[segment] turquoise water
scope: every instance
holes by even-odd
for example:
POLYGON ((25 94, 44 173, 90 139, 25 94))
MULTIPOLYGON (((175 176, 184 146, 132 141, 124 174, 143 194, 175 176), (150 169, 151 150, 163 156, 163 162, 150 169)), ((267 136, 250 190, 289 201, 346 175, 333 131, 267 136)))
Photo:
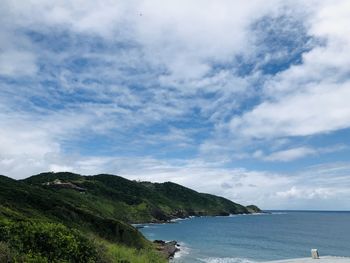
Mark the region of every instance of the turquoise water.
POLYGON ((303 257, 310 257, 310 248, 318 248, 321 255, 350 256, 350 212, 281 212, 263 215, 240 215, 228 217, 208 217, 194 218, 178 221, 173 224, 152 224, 140 229, 148 239, 176 240, 180 242, 182 250, 173 262, 181 262, 240 263, 303 257))

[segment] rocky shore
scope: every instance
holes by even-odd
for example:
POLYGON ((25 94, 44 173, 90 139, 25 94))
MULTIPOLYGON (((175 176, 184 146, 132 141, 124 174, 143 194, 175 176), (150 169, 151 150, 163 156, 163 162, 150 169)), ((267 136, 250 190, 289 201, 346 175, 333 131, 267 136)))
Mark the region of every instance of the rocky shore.
POLYGON ((156 249, 162 253, 167 259, 170 259, 174 257, 175 253, 179 251, 180 249, 180 245, 176 242, 178 241, 171 241, 167 242, 162 240, 156 240, 152 242, 156 245, 156 249))
POLYGON ((270 214, 270 212, 263 211, 258 208, 254 206, 247 206, 248 212, 246 213, 237 213, 233 214, 231 213, 221 212, 216 214, 194 213, 189 214, 183 213, 181 211, 175 214, 170 215, 163 219, 152 219, 151 221, 143 222, 137 222, 131 223, 131 225, 138 229, 142 229, 145 225, 150 224, 168 224, 175 223, 179 220, 190 219, 190 218, 201 217, 211 217, 222 216, 243 215, 265 214, 270 214))

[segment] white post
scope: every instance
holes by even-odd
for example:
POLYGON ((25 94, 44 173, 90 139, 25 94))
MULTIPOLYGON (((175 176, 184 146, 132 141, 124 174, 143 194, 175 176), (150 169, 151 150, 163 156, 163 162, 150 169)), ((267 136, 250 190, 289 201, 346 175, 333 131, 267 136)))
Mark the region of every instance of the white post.
POLYGON ((311 249, 311 253, 312 259, 319 259, 319 254, 317 249, 311 249))

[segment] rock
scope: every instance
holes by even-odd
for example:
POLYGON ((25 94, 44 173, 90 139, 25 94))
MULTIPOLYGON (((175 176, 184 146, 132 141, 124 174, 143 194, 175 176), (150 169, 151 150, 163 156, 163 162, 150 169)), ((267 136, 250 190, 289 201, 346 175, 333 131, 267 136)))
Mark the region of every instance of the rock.
POLYGON ((157 247, 157 250, 161 252, 167 259, 173 258, 176 252, 180 250, 177 241, 174 241, 166 242, 162 240, 155 240, 154 243, 157 247))
POLYGON ((154 240, 153 243, 161 245, 164 245, 165 243, 165 241, 161 240, 154 240))

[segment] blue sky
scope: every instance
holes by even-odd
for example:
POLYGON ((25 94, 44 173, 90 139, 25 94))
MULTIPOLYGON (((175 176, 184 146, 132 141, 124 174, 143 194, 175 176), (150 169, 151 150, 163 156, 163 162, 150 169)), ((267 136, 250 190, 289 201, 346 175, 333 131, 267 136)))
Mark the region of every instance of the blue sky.
POLYGON ((173 181, 200 191, 221 195, 244 204, 254 203, 265 209, 350 209, 350 147, 349 143, 350 115, 350 4, 346 1, 253 1, 98 1, 8 1, 4 0, 0 11, 0 173, 15 178, 22 178, 44 171, 71 171, 85 174, 112 173, 132 179, 156 181, 173 181))

